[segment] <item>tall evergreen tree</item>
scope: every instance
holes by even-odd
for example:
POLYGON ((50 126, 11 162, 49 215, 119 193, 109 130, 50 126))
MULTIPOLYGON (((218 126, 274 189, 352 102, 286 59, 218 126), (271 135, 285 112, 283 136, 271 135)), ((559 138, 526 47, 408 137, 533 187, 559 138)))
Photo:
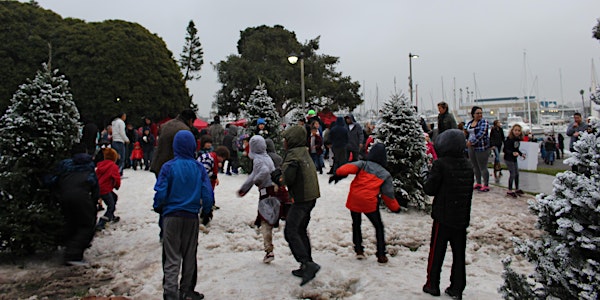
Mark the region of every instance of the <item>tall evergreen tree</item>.
POLYGON ((203 59, 203 51, 200 40, 198 36, 198 31, 195 26, 194 22, 191 19, 186 30, 187 33, 183 50, 179 62, 181 68, 184 72, 184 81, 188 82, 187 81, 201 78, 199 74, 195 76, 194 73, 199 73, 204 62, 203 59))
POLYGON ((63 225, 58 203, 52 199, 42 183, 43 176, 49 173, 55 163, 65 157, 72 145, 79 137, 78 119, 80 114, 72 99, 67 80, 62 76, 57 76, 59 70, 51 71, 44 65, 44 70, 38 72, 34 79, 20 86, 18 91, 13 96, 9 107, 0 119, 0 250, 20 254, 30 253, 36 250, 51 249, 58 243, 59 233, 63 225))
POLYGON ((423 137, 423 131, 420 125, 418 116, 414 108, 409 102, 404 95, 398 95, 396 94, 391 96, 390 100, 384 104, 382 117, 382 121, 376 128, 376 137, 378 141, 384 143, 387 149, 388 163, 387 169, 391 174, 393 178, 395 193, 402 206, 406 207, 406 205, 422 210, 430 210, 431 204, 423 190, 423 179, 421 175, 422 166, 426 163, 426 146, 423 137))
MULTIPOLYGON (((564 162, 573 165, 579 165, 579 172, 566 171, 557 175, 553 183, 554 187, 551 195, 538 195, 535 202, 529 202, 530 210, 538 216, 537 227, 544 231, 539 238, 524 241, 515 238, 515 252, 524 256, 535 266, 534 272, 527 277, 514 271, 511 267, 511 258, 503 260, 505 268, 503 276, 505 281, 500 290, 505 299, 599 299, 600 292, 600 184, 600 137, 595 134, 584 133, 574 147, 576 151, 564 162)), ((595 129, 600 130, 597 123, 595 129)))
POLYGON ((255 132, 257 126, 256 121, 260 118, 264 118, 267 124, 265 128, 268 132, 267 137, 273 140, 279 149, 281 145, 280 133, 281 129, 280 127, 281 121, 274 104, 273 100, 269 95, 264 83, 260 83, 251 94, 248 102, 244 105, 245 115, 249 123, 248 128, 251 133, 255 132))

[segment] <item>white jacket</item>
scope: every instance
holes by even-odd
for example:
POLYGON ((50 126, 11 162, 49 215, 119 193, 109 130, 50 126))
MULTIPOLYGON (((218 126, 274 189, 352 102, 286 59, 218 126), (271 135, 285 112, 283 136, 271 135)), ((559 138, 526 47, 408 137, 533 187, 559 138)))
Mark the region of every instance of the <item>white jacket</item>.
POLYGON ((111 124, 112 128, 112 141, 115 142, 120 142, 124 143, 129 142, 129 140, 126 134, 124 121, 120 118, 115 118, 112 122, 111 124))

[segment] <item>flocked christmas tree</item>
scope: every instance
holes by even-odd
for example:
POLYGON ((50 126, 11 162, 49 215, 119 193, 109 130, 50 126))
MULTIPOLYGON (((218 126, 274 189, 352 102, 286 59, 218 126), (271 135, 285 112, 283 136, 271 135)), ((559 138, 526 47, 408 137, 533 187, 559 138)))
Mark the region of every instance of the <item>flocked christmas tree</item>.
MULTIPOLYGON (((576 166, 579 172, 566 171, 557 175, 553 183, 554 187, 552 195, 537 195, 536 200, 529 203, 531 210, 538 216, 537 227, 543 231, 542 235, 537 239, 523 241, 515 238, 515 252, 527 258, 535 267, 534 273, 527 276, 515 272, 511 267, 511 258, 505 259, 504 284, 500 289, 505 299, 600 299, 600 138, 597 133, 600 128, 596 123, 592 134, 584 133, 574 145, 576 151, 564 162, 576 166)), ((600 88, 591 99, 600 105, 600 88)))
POLYGON ((423 190, 423 179, 421 175, 421 171, 426 161, 426 146, 423 137, 423 131, 419 123, 419 118, 414 108, 409 102, 404 95, 398 95, 396 94, 391 96, 390 100, 384 104, 381 122, 375 129, 376 133, 377 142, 382 142, 386 146, 388 159, 388 164, 387 168, 393 178, 394 188, 396 197, 402 206, 406 207, 406 205, 422 210, 430 210, 431 204, 423 190))
POLYGON ((260 83, 252 93, 248 102, 244 105, 245 115, 248 121, 250 134, 251 136, 255 132, 257 125, 256 123, 259 118, 264 118, 266 122, 265 128, 268 133, 264 136, 270 138, 274 141, 277 149, 281 149, 281 140, 280 136, 281 126, 281 122, 274 105, 273 99, 268 95, 268 91, 263 83, 260 83))
POLYGON ((30 253, 37 250, 52 249, 57 244, 62 223, 62 215, 57 201, 52 198, 49 192, 42 183, 43 176, 49 173, 56 162, 67 157, 72 144, 79 138, 78 124, 79 114, 64 76, 57 76, 57 71, 52 72, 44 65, 43 70, 38 72, 34 79, 20 86, 11 101, 11 105, 0 119, 0 250, 20 254, 30 253))

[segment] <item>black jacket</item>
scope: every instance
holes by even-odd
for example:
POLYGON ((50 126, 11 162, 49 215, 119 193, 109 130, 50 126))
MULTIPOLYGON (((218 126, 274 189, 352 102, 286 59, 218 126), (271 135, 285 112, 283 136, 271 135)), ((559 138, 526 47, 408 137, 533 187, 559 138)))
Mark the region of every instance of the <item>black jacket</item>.
POLYGON ((490 145, 499 148, 501 148, 504 142, 505 138, 502 128, 498 127, 493 127, 490 131, 490 145))
POLYGON ((424 186, 424 191, 429 195, 434 196, 432 211, 431 215, 434 220, 448 227, 460 229, 467 228, 469 225, 474 179, 474 175, 472 166, 469 160, 464 157, 463 153, 466 143, 463 132, 457 129, 448 129, 436 138, 435 150, 439 158, 433 162, 432 169, 424 186))
POLYGON ((513 152, 518 152, 520 157, 522 154, 519 149, 520 144, 520 140, 516 139, 507 138, 504 143, 504 149, 503 149, 505 161, 509 161, 516 162, 518 158, 513 155, 513 152))

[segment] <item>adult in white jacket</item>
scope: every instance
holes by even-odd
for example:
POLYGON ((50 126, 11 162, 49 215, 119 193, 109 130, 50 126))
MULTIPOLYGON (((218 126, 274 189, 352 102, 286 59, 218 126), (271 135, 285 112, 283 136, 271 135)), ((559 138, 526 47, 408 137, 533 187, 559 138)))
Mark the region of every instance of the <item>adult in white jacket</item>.
POLYGON ((112 140, 111 147, 116 150, 119 155, 119 159, 118 163, 120 175, 123 176, 123 170, 126 157, 126 148, 125 144, 127 144, 130 142, 126 134, 125 127, 126 113, 122 112, 111 122, 112 130, 112 140))

